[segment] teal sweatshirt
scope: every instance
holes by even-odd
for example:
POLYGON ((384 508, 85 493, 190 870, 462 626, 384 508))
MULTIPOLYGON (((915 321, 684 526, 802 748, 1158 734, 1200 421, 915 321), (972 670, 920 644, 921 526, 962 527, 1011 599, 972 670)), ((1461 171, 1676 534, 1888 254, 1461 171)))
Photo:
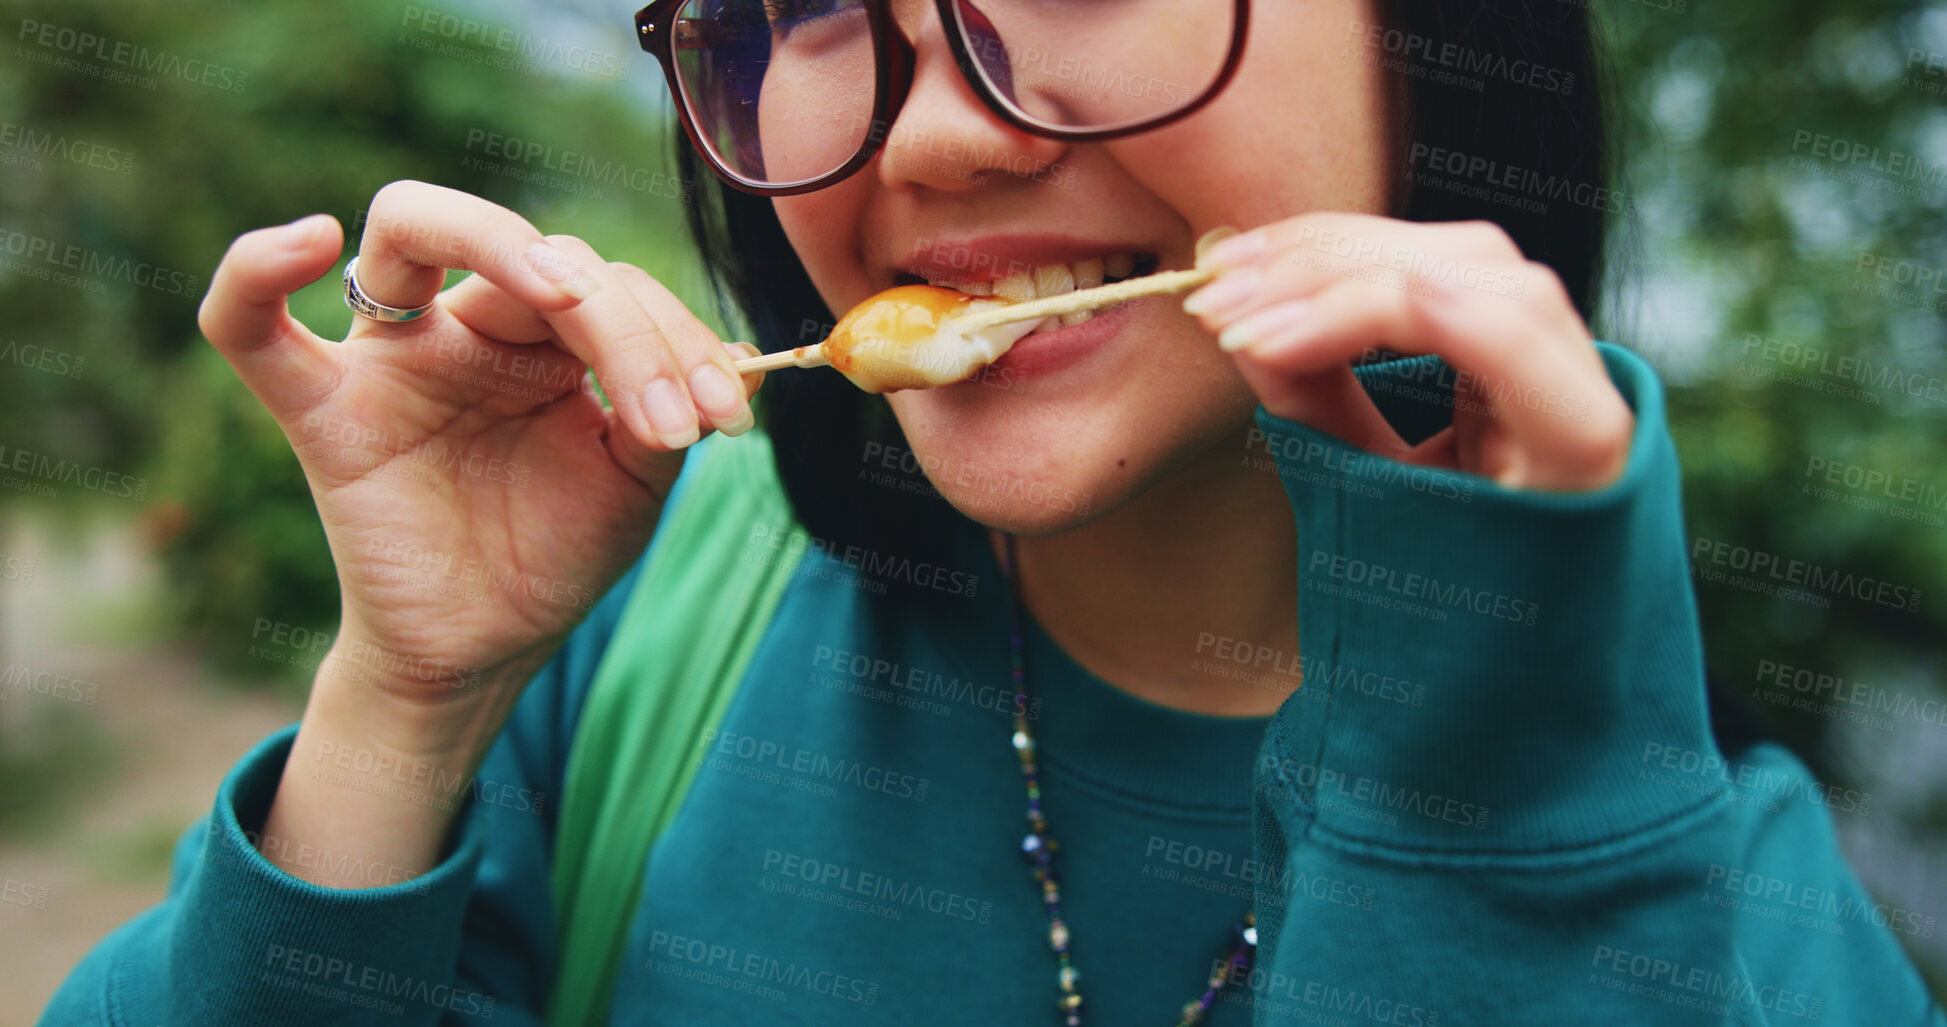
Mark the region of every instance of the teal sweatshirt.
MULTIPOLYGON (((1215 718, 1149 704, 1092 676, 1030 622, 1025 645, 1045 794, 1089 1024, 1172 1024, 1226 950, 1231 924, 1255 906, 1260 944, 1255 971, 1212 1010, 1212 1025, 1946 1024, 1894 937, 1933 932, 1933 920, 1874 903, 1838 854, 1831 818, 1859 797, 1820 785, 1786 750, 1766 743, 1724 754, 1711 736, 1674 453, 1659 384, 1639 358, 1605 344, 1607 369, 1638 415, 1628 469, 1613 486, 1587 495, 1510 491, 1473 475, 1401 465, 1261 410, 1240 461, 1281 476, 1297 519, 1301 655, 1243 646, 1212 622, 1182 662, 1217 679, 1279 687, 1300 672, 1305 683, 1269 718, 1215 718)), ((1006 588, 994 557, 967 523, 948 566, 903 569, 890 589, 856 552, 818 547, 803 558, 676 818, 654 848, 613 997, 614 1024, 1053 1025, 1056 969, 1038 891, 1021 856, 1025 797, 1011 737, 1006 588)), ((247 753, 177 849, 168 898, 111 934, 74 971, 43 1015, 47 1025, 537 1024, 556 957, 548 862, 565 765, 592 674, 640 572, 636 565, 531 684, 475 779, 440 864, 408 882, 372 869, 370 889, 328 890, 283 873, 254 849, 296 726, 247 753)), ((1361 369, 1370 393, 1411 438, 1446 421, 1453 374, 1435 359, 1361 369)), ((312 770, 384 781, 355 758, 312 770)))

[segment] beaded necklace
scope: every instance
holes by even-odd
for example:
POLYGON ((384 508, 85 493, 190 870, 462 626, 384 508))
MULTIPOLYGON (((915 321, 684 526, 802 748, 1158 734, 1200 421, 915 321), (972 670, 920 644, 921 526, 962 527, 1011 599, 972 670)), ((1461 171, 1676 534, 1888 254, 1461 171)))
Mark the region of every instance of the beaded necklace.
MULTIPOLYGON (((1061 913, 1059 881, 1053 860, 1059 846, 1050 831, 1042 808, 1034 741, 1027 715, 1029 704, 1026 681, 1019 578, 1016 572, 1015 535, 1006 534, 1003 571, 1009 580, 1011 675, 1015 691, 1013 744, 1019 757, 1026 788, 1029 831, 1020 846, 1039 884, 1050 921, 1048 940, 1057 957, 1059 997, 1056 1004, 1064 1027, 1080 1027, 1083 1000, 1078 988, 1079 976, 1071 961, 1069 932, 1061 913)), ((1202 1022, 1219 995, 1240 976, 1250 973, 1257 943, 1253 910, 1232 925, 1230 954, 1209 976, 1204 994, 1182 1007, 1177 1027, 1191 1027, 1202 1022)))

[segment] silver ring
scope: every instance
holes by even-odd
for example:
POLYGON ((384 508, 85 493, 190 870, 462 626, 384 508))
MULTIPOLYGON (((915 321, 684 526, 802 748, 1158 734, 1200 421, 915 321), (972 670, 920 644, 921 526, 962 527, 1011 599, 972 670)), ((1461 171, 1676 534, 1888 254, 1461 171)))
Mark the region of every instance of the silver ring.
POLYGON ((354 273, 359 258, 355 256, 346 265, 343 276, 345 303, 357 314, 380 322, 395 323, 412 321, 424 315, 434 307, 434 301, 412 308, 394 307, 378 303, 367 296, 359 285, 354 273))

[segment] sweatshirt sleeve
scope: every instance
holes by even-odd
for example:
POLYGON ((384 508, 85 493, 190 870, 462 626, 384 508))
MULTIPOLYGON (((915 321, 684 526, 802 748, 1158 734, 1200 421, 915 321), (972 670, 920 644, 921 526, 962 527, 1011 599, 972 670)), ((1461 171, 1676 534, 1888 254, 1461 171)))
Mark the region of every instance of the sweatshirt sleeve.
MULTIPOLYGON (((1249 460, 1279 473, 1296 515, 1302 686, 1271 718, 1253 775, 1260 952, 1249 983, 1256 1023, 1377 1022, 1411 1025, 1608 1023, 1917 1025, 1944 1022, 1893 933, 1932 934, 1933 920, 1873 903, 1838 852, 1831 815, 1865 813, 1859 794, 1821 785, 1785 750, 1764 744, 1729 759, 1712 740, 1674 450, 1658 381, 1639 357, 1604 343, 1606 369, 1637 415, 1629 462, 1617 483, 1579 494, 1509 490, 1478 476, 1393 462, 1259 409, 1249 460), (1312 900, 1324 883, 1363 886, 1374 900, 1357 905, 1312 900)), ((1453 372, 1434 358, 1361 368, 1367 391, 1410 440, 1450 420, 1453 372)), ((1573 404, 1536 396, 1561 417, 1576 416, 1573 404)))
MULTIPOLYGON (((218 791, 212 813, 185 832, 175 851, 170 888, 164 901, 112 932, 71 972, 42 1015, 42 1025, 179 1025, 199 1027, 479 1024, 516 1027, 540 1023, 553 973, 554 931, 548 871, 558 803, 574 726, 597 664, 648 557, 646 553, 597 605, 527 688, 469 787, 440 863, 416 878, 324 851, 296 855, 345 868, 373 883, 371 888, 328 889, 291 875, 265 858, 256 845, 297 727, 267 737, 235 766, 218 791)), ((326 756, 315 771, 360 776, 383 788, 387 777, 363 752, 326 756)))

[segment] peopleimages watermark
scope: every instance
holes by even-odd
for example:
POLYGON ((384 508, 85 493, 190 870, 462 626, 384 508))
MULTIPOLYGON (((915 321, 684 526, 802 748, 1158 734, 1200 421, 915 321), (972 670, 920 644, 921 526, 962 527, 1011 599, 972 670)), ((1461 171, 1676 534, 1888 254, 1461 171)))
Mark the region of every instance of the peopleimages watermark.
POLYGON ((10 663, 0 670, 0 703, 6 702, 15 693, 39 695, 89 706, 96 705, 100 687, 99 683, 60 672, 34 668, 30 665, 10 663))
POLYGON ((0 876, 0 903, 38 910, 45 909, 50 893, 47 886, 16 879, 9 876, 0 876))
POLYGON ((1806 712, 1883 729, 1892 727, 1892 719, 1902 719, 1938 727, 1947 727, 1947 700, 1931 697, 1923 698, 1823 672, 1769 660, 1758 661, 1751 697, 1806 712))
POLYGON ((1947 53, 1916 48, 1908 48, 1905 72, 1901 86, 1937 96, 1947 94, 1947 53))
MULTIPOLYGON (((384 887, 412 882, 410 893, 424 895, 431 890, 424 880, 424 872, 372 860, 360 855, 245 829, 242 834, 250 847, 276 863, 322 872, 340 880, 355 880, 374 887, 384 887)), ((226 845, 206 843, 205 853, 222 853, 234 861, 237 857, 226 845)), ((220 835, 227 827, 215 817, 208 821, 210 835, 220 835)))
POLYGON ((132 152, 121 148, 98 142, 90 142, 50 131, 42 131, 10 121, 0 120, 0 148, 10 152, 0 154, 0 164, 23 167, 35 171, 45 170, 41 157, 65 165, 95 168, 106 172, 131 175, 135 165, 132 152))
POLYGON ((787 894, 890 920, 902 920, 905 912, 925 912, 948 919, 986 924, 990 922, 994 903, 948 889, 918 884, 882 872, 866 870, 837 861, 769 848, 765 849, 758 889, 776 894, 787 894))
POLYGON ((1923 590, 1847 571, 1842 571, 1699 535, 1692 543, 1691 554, 1694 575, 1705 581, 1722 581, 1760 593, 1802 599, 1807 590, 1828 595, 1842 595, 1905 612, 1920 612, 1923 590))
MULTIPOLYGON (((1352 1022, 1370 1023, 1400 1027, 1437 1027, 1443 1020, 1440 1012, 1400 998, 1370 993, 1328 982, 1311 980, 1270 969, 1260 965, 1232 978, 1246 987, 1225 989, 1218 998, 1222 1002, 1248 1005, 1276 1017, 1296 1023, 1320 1023, 1342 1025, 1352 1022), (1355 1021, 1345 1021, 1344 1016, 1355 1017, 1355 1021)), ((1226 958, 1213 959, 1210 972, 1213 977, 1226 966, 1226 958)))
POLYGON ((1410 362, 1398 361, 1395 353, 1369 346, 1361 352, 1360 363, 1393 360, 1386 373, 1361 380, 1369 391, 1392 393, 1479 416, 1492 416, 1501 410, 1522 409, 1578 422, 1588 420, 1589 400, 1532 384, 1456 368, 1442 360, 1410 362))
POLYGON ((1349 494, 1376 499, 1384 498, 1385 487, 1400 486, 1429 496, 1466 503, 1474 498, 1474 484, 1468 479, 1434 468, 1395 460, 1368 453, 1320 437, 1264 430, 1255 426, 1248 430, 1242 465, 1277 473, 1284 478, 1345 491, 1349 494))
POLYGON ((1871 295, 1905 305, 1938 312, 1947 310, 1947 273, 1942 267, 1860 251, 1856 265, 1852 291, 1871 295))
POLYGON ((106 293, 106 281, 117 281, 169 295, 194 298, 200 294, 202 283, 200 276, 172 269, 161 265, 0 226, 0 264, 13 273, 57 284, 74 286, 96 294, 106 293))
POLYGON ((375 476, 407 477, 432 486, 458 474, 525 489, 531 483, 533 466, 480 453, 468 453, 441 440, 407 438, 347 419, 329 417, 315 412, 305 415, 300 426, 313 437, 295 448, 296 453, 354 470, 368 470, 375 476))
POLYGON ((856 760, 834 756, 790 743, 711 728, 702 736, 706 747, 700 758, 711 769, 826 797, 837 796, 835 785, 840 784, 915 802, 925 802, 930 784, 929 779, 893 769, 866 764, 856 760))
POLYGON ((1763 767, 1753 763, 1730 761, 1719 752, 1699 750, 1651 741, 1646 742, 1640 756, 1639 780, 1701 796, 1717 794, 1739 804, 1774 812, 1782 808, 1779 799, 1800 799, 1833 811, 1865 816, 1871 812, 1872 794, 1827 785, 1792 767, 1763 767))
POLYGON ((1353 277, 1420 295, 1430 295, 1434 284, 1454 285, 1498 297, 1518 299, 1527 294, 1528 278, 1494 267, 1465 261, 1394 241, 1307 223, 1293 239, 1293 247, 1315 251, 1300 262, 1305 266, 1343 277, 1353 277), (1396 272, 1395 277, 1377 280, 1358 274, 1360 269, 1396 272), (1343 263, 1319 261, 1313 258, 1328 255, 1343 263))
POLYGON ((58 494, 57 485, 75 485, 107 496, 141 502, 148 498, 149 480, 94 466, 52 457, 47 454, 0 444, 0 487, 25 492, 46 498, 55 498, 58 494))
POLYGON ((1790 167, 1878 190, 1925 200, 1931 198, 1933 191, 1927 187, 1947 184, 1947 163, 1930 163, 1924 157, 1800 129, 1794 132, 1790 167))
POLYGON ((492 1019, 497 1001, 491 996, 445 983, 437 983, 343 957, 271 943, 267 947, 259 983, 398 1015, 405 1013, 405 1002, 436 1009, 446 1009, 472 1017, 492 1019))
POLYGON ((1192 670, 1254 684, 1296 689, 1300 697, 1327 702, 1335 691, 1345 690, 1385 701, 1418 707, 1424 704, 1424 688, 1418 684, 1375 671, 1327 664, 1322 658, 1295 653, 1203 630, 1198 636, 1192 670))
POLYGON ((259 616, 252 627, 252 642, 245 655, 306 670, 326 666, 328 674, 358 678, 383 686, 403 679, 470 691, 479 690, 483 671, 440 660, 400 653, 370 643, 350 641, 334 649, 337 640, 333 634, 259 616), (360 668, 378 673, 365 674, 360 668))
POLYGON ((890 580, 965 598, 975 598, 979 583, 979 575, 907 557, 883 553, 853 544, 840 544, 758 521, 752 524, 743 562, 769 565, 791 556, 811 555, 836 565, 836 569, 817 566, 810 559, 800 563, 798 573, 822 577, 877 593, 884 593, 890 580))
POLYGON ((1260 769, 1274 786, 1294 793, 1300 802, 1321 809, 1333 809, 1355 818, 1393 825, 1400 823, 1395 811, 1482 831, 1487 825, 1489 810, 1486 805, 1358 775, 1349 776, 1339 771, 1273 754, 1261 758, 1260 769))
POLYGON ((1882 404, 1882 396, 1878 390, 1897 393, 1936 404, 1947 404, 1947 379, 1921 374, 1893 365, 1748 332, 1739 349, 1744 358, 1735 369, 1739 373, 1871 403, 1882 404))
POLYGON ((1349 22, 1347 40, 1358 40, 1367 49, 1353 58, 1367 64, 1479 92, 1484 91, 1486 78, 1567 96, 1572 93, 1576 83, 1575 73, 1521 58, 1512 59, 1462 44, 1382 25, 1368 24, 1356 20, 1349 22))
MULTIPOLYGON (((1340 595, 1350 599, 1403 612, 1419 612, 1429 608, 1423 605, 1416 610, 1406 608, 1417 604, 1431 604, 1433 611, 1444 614, 1447 609, 1461 610, 1526 626, 1536 625, 1540 606, 1538 602, 1396 568, 1315 548, 1307 559, 1305 588, 1340 595), (1359 596, 1349 591, 1312 588, 1327 578, 1341 585, 1376 591, 1359 596)), ((1444 615, 1434 619, 1445 621, 1444 615)))
POLYGON ((0 551, 0 581, 14 581, 26 584, 33 583, 37 569, 37 563, 31 559, 0 551))
POLYGON ((1552 201, 1610 214, 1636 211, 1636 198, 1601 184, 1576 180, 1522 167, 1486 157, 1417 142, 1412 144, 1402 175, 1421 187, 1437 189, 1531 213, 1546 214, 1552 201))
POLYGON ((468 130, 464 143, 469 155, 463 158, 461 166, 507 177, 531 184, 551 187, 593 199, 601 199, 606 195, 600 187, 620 188, 647 195, 692 203, 697 184, 678 176, 539 142, 475 127, 468 130))
POLYGON ((1590 965, 1602 972, 1591 972, 1588 983, 1741 1022, 1743 1007, 1749 1004, 1771 1012, 1817 1021, 1822 1013, 1824 999, 1781 987, 1759 986, 1746 976, 1729 976, 1722 971, 1599 944, 1594 948, 1590 965))
POLYGON ((512 264, 517 270, 557 283, 572 285, 580 281, 585 269, 550 246, 536 254, 540 243, 532 244, 515 254, 509 254, 498 241, 483 242, 483 237, 472 232, 456 231, 408 219, 392 217, 368 217, 368 211, 362 208, 354 218, 353 233, 375 233, 405 255, 445 268, 474 268, 498 264, 512 264))
POLYGON ((627 55, 585 47, 478 20, 408 3, 403 10, 399 42, 419 50, 433 52, 528 75, 540 75, 540 65, 553 65, 599 77, 620 81, 629 78, 630 68, 627 55), (473 49, 476 45, 490 52, 473 49))
POLYGON ((86 364, 85 355, 65 352, 42 345, 20 343, 11 339, 0 343, 0 362, 8 363, 33 370, 64 377, 79 378, 86 364))
POLYGON ((1017 475, 996 472, 977 463, 951 461, 937 454, 923 457, 906 448, 868 440, 863 446, 859 481, 939 498, 942 484, 955 491, 976 492, 993 499, 1020 501, 1035 506, 1067 513, 1089 514, 1093 505, 1093 495, 1017 475))
POLYGON ((359 747, 324 741, 319 743, 313 758, 313 778, 353 790, 370 792, 450 812, 457 796, 464 794, 488 805, 536 815, 545 813, 546 795, 520 785, 498 782, 472 774, 453 772, 429 763, 359 747))
MULTIPOLYGON (((956 704, 994 712, 1012 713, 1015 692, 1010 685, 979 684, 971 680, 885 658, 819 644, 814 647, 810 683, 941 716, 950 716, 956 704)), ((1033 697, 1026 714, 1030 720, 1039 718, 1042 697, 1033 697)))
POLYGON ((1151 834, 1145 845, 1142 876, 1245 899, 1264 898, 1281 905, 1295 896, 1361 911, 1373 911, 1377 892, 1371 886, 1317 874, 1308 874, 1295 864, 1288 864, 1280 874, 1267 873, 1265 863, 1216 847, 1151 834))
POLYGON ((1918 521, 1933 527, 1947 527, 1947 518, 1940 511, 1947 510, 1947 489, 1911 476, 1815 455, 1808 457, 1804 477, 1812 480, 1801 487, 1802 492, 1816 498, 1835 502, 1898 519, 1918 521))
POLYGON ((649 969, 776 1001, 785 1001, 791 993, 787 989, 868 1006, 875 1005, 882 985, 859 976, 783 960, 736 947, 656 930, 651 936, 649 969))
MULTIPOLYGON (((963 381, 987 386, 1001 388, 1016 394, 1024 394, 1027 390, 1027 378, 1003 362, 984 364, 963 381)), ((822 322, 815 319, 807 318, 801 320, 798 332, 799 345, 810 345, 823 341, 837 328, 835 322, 822 322)), ((1033 270, 1023 267, 1024 272, 1033 270)))
POLYGON ((1866 922, 1873 927, 1922 938, 1933 938, 1937 925, 1936 917, 1882 903, 1875 904, 1859 896, 1713 862, 1706 873, 1706 887, 1719 894, 1705 893, 1705 900, 1761 918, 1774 920, 1832 935, 1844 935, 1847 923, 1866 922))
POLYGON ((159 76, 237 93, 243 92, 248 84, 248 72, 196 58, 190 58, 64 26, 23 18, 16 39, 39 49, 16 45, 14 57, 148 90, 156 90, 159 76))

